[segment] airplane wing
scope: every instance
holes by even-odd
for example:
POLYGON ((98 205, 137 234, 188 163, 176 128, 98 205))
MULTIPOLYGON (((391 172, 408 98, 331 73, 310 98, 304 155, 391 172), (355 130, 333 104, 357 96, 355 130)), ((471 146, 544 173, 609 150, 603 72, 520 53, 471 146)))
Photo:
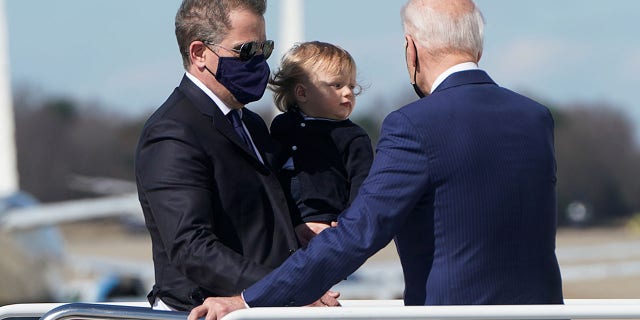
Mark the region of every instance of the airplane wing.
MULTIPOLYGON (((99 257, 105 253, 99 250, 90 254, 99 256, 71 255, 67 250, 60 231, 57 226, 64 223, 111 217, 133 218, 143 222, 143 217, 137 195, 133 193, 116 196, 67 201, 48 204, 40 204, 27 195, 18 193, 9 199, 0 199, 0 222, 0 247, 12 249, 17 253, 10 259, 0 259, 0 272, 8 272, 9 276, 22 286, 33 284, 35 292, 45 296, 54 301, 101 301, 133 297, 142 299, 153 282, 153 266, 150 259, 112 256, 99 257), (42 279, 36 278, 29 267, 42 268, 46 276, 42 279), (18 269, 5 270, 7 266, 15 265, 16 261, 23 261, 18 269), (15 260, 23 256, 24 260, 15 260)), ((4 302, 27 301, 40 297, 31 292, 22 292, 15 289, 1 287, 0 292, 0 305, 4 302)), ((114 235, 119 238, 124 235, 114 235)))
POLYGON ((137 194, 127 194, 123 195, 66 201, 48 204, 40 204, 28 207, 9 209, 0 216, 0 228, 7 231, 12 230, 19 230, 54 225, 59 223, 101 218, 124 216, 131 216, 142 219, 143 215, 138 200, 137 194))

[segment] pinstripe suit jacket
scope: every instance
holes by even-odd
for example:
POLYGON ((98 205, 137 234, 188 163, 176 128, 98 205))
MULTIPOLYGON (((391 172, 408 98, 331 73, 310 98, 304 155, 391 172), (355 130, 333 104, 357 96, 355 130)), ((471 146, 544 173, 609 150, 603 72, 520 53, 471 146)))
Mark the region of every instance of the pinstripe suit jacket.
POLYGON ((369 175, 352 205, 340 216, 338 227, 326 230, 312 240, 307 249, 298 251, 276 270, 243 292, 249 306, 296 306, 308 304, 354 271, 369 257, 395 238, 405 277, 405 305, 495 304, 535 304, 562 303, 561 279, 555 253, 556 213, 556 169, 553 141, 553 119, 547 108, 527 98, 496 85, 483 70, 469 70, 452 74, 430 95, 389 114, 383 123, 376 156, 369 175))

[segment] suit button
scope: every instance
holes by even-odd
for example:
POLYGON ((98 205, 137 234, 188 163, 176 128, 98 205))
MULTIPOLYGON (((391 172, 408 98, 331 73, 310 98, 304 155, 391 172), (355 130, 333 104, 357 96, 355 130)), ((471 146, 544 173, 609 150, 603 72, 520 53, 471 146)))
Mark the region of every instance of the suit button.
POLYGON ((289 255, 291 255, 297 250, 294 249, 289 249, 289 255))
POLYGON ((293 146, 290 148, 294 151, 295 151, 299 148, 297 146, 293 146))
POLYGON ((305 124, 304 122, 300 124, 300 127, 306 127, 306 122, 305 124))
POLYGON ((296 300, 292 300, 290 301, 286 304, 284 305, 287 307, 294 307, 296 306, 295 301, 296 300))

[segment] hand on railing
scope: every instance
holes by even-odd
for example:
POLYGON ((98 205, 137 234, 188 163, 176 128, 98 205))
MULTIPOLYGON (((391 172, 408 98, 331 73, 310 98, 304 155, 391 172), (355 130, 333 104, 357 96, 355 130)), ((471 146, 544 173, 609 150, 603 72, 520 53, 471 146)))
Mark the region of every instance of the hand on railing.
POLYGON ((214 320, 221 319, 229 313, 237 310, 246 308, 246 305, 241 296, 234 296, 232 297, 210 297, 205 300, 203 304, 192 309, 188 317, 188 320, 197 320, 204 316, 206 320, 214 320))
POLYGON ((339 298, 340 294, 339 292, 331 291, 327 291, 322 297, 315 302, 307 306, 312 307, 336 307, 341 306, 341 305, 337 299, 339 298))
MULTIPOLYGON (((232 297, 210 297, 205 300, 203 304, 194 308, 190 313, 187 320, 197 320, 203 317, 207 320, 217 320, 221 319, 228 314, 234 311, 246 308, 248 307, 241 296, 234 296, 232 297)), ((309 305, 311 307, 336 307, 341 305, 337 299, 341 296, 339 292, 327 291, 322 297, 315 302, 309 305)))

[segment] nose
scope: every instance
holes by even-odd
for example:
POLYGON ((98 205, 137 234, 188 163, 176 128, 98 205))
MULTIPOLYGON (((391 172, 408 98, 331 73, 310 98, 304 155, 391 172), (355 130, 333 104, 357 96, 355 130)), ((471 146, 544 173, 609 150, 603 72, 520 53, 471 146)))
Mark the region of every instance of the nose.
POLYGON ((352 88, 349 86, 344 86, 342 92, 343 96, 348 97, 353 96, 354 90, 354 88, 352 88))

